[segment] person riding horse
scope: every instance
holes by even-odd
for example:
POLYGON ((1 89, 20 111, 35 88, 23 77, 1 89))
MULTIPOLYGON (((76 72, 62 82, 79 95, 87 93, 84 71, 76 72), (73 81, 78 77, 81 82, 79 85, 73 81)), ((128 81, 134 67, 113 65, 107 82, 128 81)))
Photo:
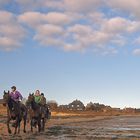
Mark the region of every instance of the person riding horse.
POLYGON ((41 92, 41 95, 39 90, 36 90, 34 97, 35 97, 35 102, 44 108, 42 109, 45 110, 46 118, 48 118, 48 116, 49 112, 48 107, 46 103, 46 99, 43 92, 42 94, 41 92))
MULTIPOLYGON (((6 92, 5 90, 4 92, 3 99, 5 103, 3 104, 6 105, 7 109, 7 124, 8 132, 11 133, 10 125, 9 125, 11 120, 14 120, 14 122, 12 126, 16 127, 15 128, 15 130, 14 134, 16 134, 17 133, 17 129, 18 129, 18 133, 21 133, 20 132, 20 124, 23 119, 24 122, 24 133, 26 133, 26 126, 27 114, 27 110, 26 106, 22 104, 19 107, 19 102, 16 102, 18 101, 13 99, 17 99, 18 96, 15 93, 14 97, 15 97, 17 98, 13 98, 13 96, 12 97, 10 91, 6 92)), ((15 86, 14 89, 13 91, 15 91, 15 86)), ((12 95, 14 94, 13 92, 12 95)))
POLYGON ((38 104, 40 104, 41 100, 41 95, 39 90, 36 90, 34 97, 35 98, 35 102, 38 104))
POLYGON ((11 100, 12 98, 15 102, 20 103, 20 100, 24 99, 23 98, 20 92, 16 90, 16 86, 12 86, 11 89, 12 90, 10 94, 11 100))
POLYGON ((12 86, 11 89, 11 93, 9 94, 11 98, 12 99, 18 104, 20 109, 21 109, 21 113, 25 112, 26 108, 27 109, 20 101, 22 101, 23 97, 21 93, 18 91, 17 90, 16 86, 12 86))
POLYGON ((35 127, 38 126, 38 132, 43 131, 44 131, 45 127, 46 119, 46 109, 41 105, 40 104, 38 101, 40 101, 41 97, 39 93, 41 93, 37 91, 35 95, 33 94, 29 94, 28 99, 26 103, 26 104, 28 107, 28 112, 30 120, 31 128, 31 132, 33 132, 33 127, 37 128, 35 127), (35 97, 36 94, 36 99, 35 97))

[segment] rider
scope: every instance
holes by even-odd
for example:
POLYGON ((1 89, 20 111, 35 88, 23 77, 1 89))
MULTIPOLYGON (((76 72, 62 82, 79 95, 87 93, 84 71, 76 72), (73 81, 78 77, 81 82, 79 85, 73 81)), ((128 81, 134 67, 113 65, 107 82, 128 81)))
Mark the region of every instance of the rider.
POLYGON ((41 92, 41 99, 40 104, 44 106, 46 105, 46 99, 43 92, 42 94, 41 92))
POLYGON ((47 102, 46 104, 46 99, 43 92, 42 94, 41 92, 41 99, 40 103, 44 109, 45 110, 45 114, 46 118, 50 119, 49 118, 49 112, 50 114, 48 107, 47 102))
POLYGON ((46 99, 43 92, 42 94, 41 92, 41 95, 39 90, 36 90, 34 97, 35 97, 35 102, 43 107, 47 118, 48 114, 48 110, 49 111, 46 103, 46 99))
MULTIPOLYGON (((21 113, 24 113, 22 112, 26 113, 26 107, 24 106, 23 105, 20 101, 24 98, 23 97, 19 91, 18 92, 16 86, 12 86, 11 89, 11 93, 9 94, 12 100, 13 99, 17 104, 18 102, 18 105, 20 109, 21 113)), ((15 123, 17 122, 15 122, 11 125, 14 127, 15 127, 15 123)), ((14 109, 13 107, 12 109, 14 109)))
POLYGON ((38 105, 40 103, 41 99, 41 95, 39 90, 36 90, 34 97, 35 99, 35 101, 38 105))
POLYGON ((10 94, 11 97, 14 101, 19 102, 21 102, 19 101, 23 99, 23 98, 20 92, 16 90, 16 86, 12 86, 11 89, 12 90, 10 94))

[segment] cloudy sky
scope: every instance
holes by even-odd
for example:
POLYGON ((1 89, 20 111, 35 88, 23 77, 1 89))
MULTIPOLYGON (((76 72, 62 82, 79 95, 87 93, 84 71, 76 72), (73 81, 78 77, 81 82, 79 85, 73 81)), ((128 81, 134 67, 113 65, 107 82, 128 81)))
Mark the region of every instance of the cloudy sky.
POLYGON ((0 90, 2 93, 4 89, 8 90, 12 85, 16 85, 25 97, 36 89, 39 89, 46 94, 47 98, 56 100, 61 104, 69 103, 74 99, 79 99, 86 103, 90 101, 103 103, 119 107, 129 106, 136 107, 140 107, 140 24, 140 0, 59 0, 0 0, 0 86, 0 90))

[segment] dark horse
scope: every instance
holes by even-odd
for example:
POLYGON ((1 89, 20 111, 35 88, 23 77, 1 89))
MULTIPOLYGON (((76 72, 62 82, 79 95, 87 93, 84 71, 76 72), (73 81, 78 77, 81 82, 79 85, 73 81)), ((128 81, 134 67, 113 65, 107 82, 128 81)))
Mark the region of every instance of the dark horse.
POLYGON ((11 135, 11 130, 9 124, 11 120, 15 120, 14 127, 15 127, 15 131, 14 134, 16 134, 17 133, 17 129, 18 127, 18 132, 19 134, 20 132, 20 125, 22 118, 24 122, 24 128, 23 132, 26 133, 26 124, 27 114, 27 110, 26 106, 22 104, 15 101, 11 98, 9 93, 10 93, 9 91, 7 92, 4 91, 3 100, 5 101, 7 108, 7 115, 8 113, 7 123, 8 131, 11 135))
POLYGON ((31 123, 30 122, 31 126, 31 130, 33 133, 33 127, 36 127, 37 124, 38 127, 38 132, 44 131, 45 127, 46 118, 45 114, 46 116, 46 111, 44 107, 40 105, 35 102, 35 99, 33 94, 29 94, 27 102, 27 105, 29 110, 28 114, 30 115, 31 123))

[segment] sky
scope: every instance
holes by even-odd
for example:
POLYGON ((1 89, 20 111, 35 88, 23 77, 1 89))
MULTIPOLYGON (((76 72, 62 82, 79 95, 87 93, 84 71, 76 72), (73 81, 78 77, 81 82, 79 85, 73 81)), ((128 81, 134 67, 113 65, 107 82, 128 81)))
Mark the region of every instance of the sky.
POLYGON ((11 86, 16 85, 18 90, 27 98, 28 94, 33 92, 37 89, 41 90, 45 95, 48 100, 55 100, 60 104, 67 104, 71 102, 75 99, 79 99, 86 104, 91 101, 101 103, 115 107, 135 107, 140 108, 140 27, 140 0, 57 0, 0 0, 0 85, 1 99, 4 90, 10 90, 11 86))

